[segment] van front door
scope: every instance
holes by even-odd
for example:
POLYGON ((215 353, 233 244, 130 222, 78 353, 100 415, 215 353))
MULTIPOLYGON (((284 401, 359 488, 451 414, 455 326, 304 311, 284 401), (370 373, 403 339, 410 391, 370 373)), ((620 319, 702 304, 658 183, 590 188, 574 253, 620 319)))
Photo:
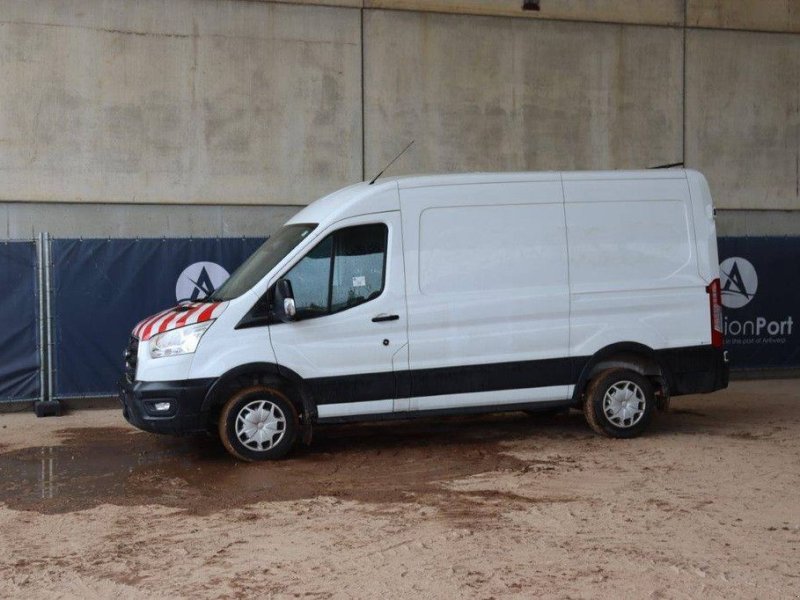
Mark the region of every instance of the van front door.
POLYGON ((397 390, 396 378, 405 379, 408 370, 407 325, 400 212, 388 212, 346 219, 333 225, 311 249, 281 276, 291 282, 297 311, 297 320, 270 325, 271 342, 279 364, 294 371, 303 378, 317 405, 319 419, 392 412, 397 390))

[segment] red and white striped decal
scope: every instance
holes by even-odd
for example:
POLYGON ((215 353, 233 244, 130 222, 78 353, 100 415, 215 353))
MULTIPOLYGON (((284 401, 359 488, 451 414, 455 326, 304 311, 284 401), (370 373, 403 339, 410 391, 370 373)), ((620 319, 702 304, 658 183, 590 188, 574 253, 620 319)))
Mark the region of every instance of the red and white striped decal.
POLYGON ((137 324, 131 334, 135 337, 140 338, 144 328, 148 326, 151 322, 159 318, 170 311, 175 310, 171 308, 146 318, 141 321, 137 324))
POLYGON ((219 317, 227 307, 228 302, 206 303, 200 303, 194 302, 177 306, 160 312, 142 320, 133 328, 132 335, 143 341, 147 340, 156 334, 192 324, 205 322, 219 317))

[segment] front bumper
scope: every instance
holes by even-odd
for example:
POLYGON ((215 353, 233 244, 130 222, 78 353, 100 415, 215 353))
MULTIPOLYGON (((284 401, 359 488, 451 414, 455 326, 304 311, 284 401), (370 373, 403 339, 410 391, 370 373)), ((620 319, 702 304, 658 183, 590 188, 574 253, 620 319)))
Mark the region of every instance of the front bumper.
POLYGON ((215 378, 178 381, 166 381, 158 382, 130 381, 123 379, 120 383, 119 399, 123 408, 123 415, 128 422, 140 429, 150 432, 177 435, 205 432, 208 426, 208 413, 202 410, 204 399, 215 378), (155 407, 156 403, 169 403, 169 410, 157 411, 155 407))

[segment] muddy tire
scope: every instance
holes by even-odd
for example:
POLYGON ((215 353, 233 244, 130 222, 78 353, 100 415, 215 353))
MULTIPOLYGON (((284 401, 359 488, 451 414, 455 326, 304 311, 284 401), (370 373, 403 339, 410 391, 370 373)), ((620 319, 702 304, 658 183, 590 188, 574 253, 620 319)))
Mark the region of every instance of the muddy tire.
POLYGON ((616 438, 632 438, 641 434, 647 427, 651 421, 656 401, 653 385, 647 378, 631 370, 622 368, 614 368, 601 372, 589 382, 584 398, 583 409, 586 420, 594 431, 605 436, 616 438))
POLYGON ((284 457, 294 446, 299 430, 297 410, 285 391, 276 386, 268 385, 256 385, 236 391, 223 406, 218 423, 218 431, 221 442, 228 452, 237 458, 246 461, 276 460, 284 457))

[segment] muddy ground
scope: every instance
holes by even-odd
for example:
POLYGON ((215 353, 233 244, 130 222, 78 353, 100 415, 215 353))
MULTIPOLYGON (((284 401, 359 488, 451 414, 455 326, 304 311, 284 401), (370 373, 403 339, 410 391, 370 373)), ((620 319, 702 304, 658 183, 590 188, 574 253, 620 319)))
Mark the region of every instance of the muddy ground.
POLYGON ((313 445, 276 464, 240 464, 229 458, 215 442, 205 439, 174 439, 141 433, 125 424, 118 410, 81 411, 61 418, 37 419, 31 414, 0 415, 0 598, 399 598, 800 598, 800 381, 765 382, 737 382, 725 393, 674 399, 672 413, 659 415, 648 435, 632 441, 609 440, 592 435, 580 414, 536 419, 522 414, 338 427, 317 430, 313 445))

